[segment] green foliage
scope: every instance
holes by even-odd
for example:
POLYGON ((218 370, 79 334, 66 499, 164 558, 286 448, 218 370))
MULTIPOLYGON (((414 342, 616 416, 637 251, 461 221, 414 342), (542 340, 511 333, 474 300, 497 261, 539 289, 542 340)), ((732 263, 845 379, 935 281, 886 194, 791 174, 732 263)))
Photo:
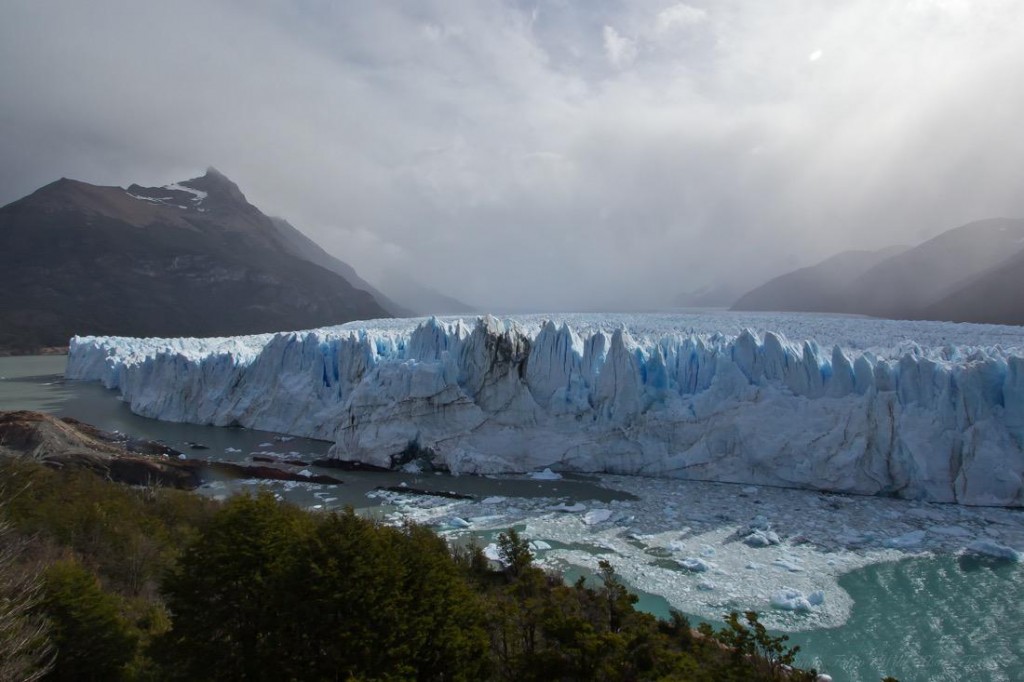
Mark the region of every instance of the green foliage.
POLYGON ((510 528, 505 532, 499 534, 497 545, 499 555, 509 574, 514 577, 520 576, 532 565, 533 555, 529 548, 528 540, 521 538, 516 529, 510 528))
POLYGON ((791 670, 800 647, 787 647, 786 643, 789 639, 788 635, 773 636, 769 634, 763 624, 759 622, 757 612, 748 611, 743 614, 746 622, 740 622, 740 613, 732 612, 725 616, 726 626, 717 633, 717 639, 731 650, 735 668, 739 669, 748 666, 770 680, 808 680, 812 682, 817 676, 814 671, 797 671, 791 670))
POLYGON ((100 681, 123 679, 125 667, 134 656, 137 637, 120 613, 120 605, 116 596, 106 593, 93 573, 74 560, 62 560, 50 566, 45 575, 42 611, 51 624, 51 636, 58 652, 52 669, 46 680, 77 680, 100 681))
POLYGON ((33 463, 0 458, 0 479, 6 482, 10 492, 6 503, 10 521, 18 531, 72 550, 85 565, 95 570, 109 587, 124 594, 155 598, 159 578, 174 562, 178 554, 210 516, 218 504, 191 493, 170 489, 136 488, 114 484, 85 471, 56 471, 33 463))
MULTIPOLYGON (((528 540, 511 528, 497 539, 505 568, 496 572, 476 544, 453 548, 430 530, 413 524, 390 528, 352 513, 313 514, 276 501, 270 494, 237 497, 222 505, 172 490, 127 488, 82 473, 50 471, 34 464, 0 462, 0 474, 18 494, 7 498, 10 521, 30 543, 22 554, 49 565, 42 611, 48 616, 57 657, 52 679, 207 680, 490 680, 524 682, 554 680, 697 680, 813 680, 811 672, 788 670, 797 651, 786 647, 786 638, 770 636, 753 613, 731 614, 720 632, 704 623, 695 631, 681 613, 662 621, 635 609, 636 600, 608 562, 599 562, 597 579, 569 584, 535 566, 528 540)), ((27 672, 45 665, 46 635, 37 637, 27 672)), ((0 645, 0 673, 10 656, 0 645)), ((0 592, 6 583, 0 551, 0 592)))
POLYGON ((254 497, 238 497, 229 502, 184 554, 163 585, 174 625, 158 645, 159 656, 188 679, 406 679, 480 679, 486 660, 486 641, 481 607, 440 537, 421 527, 410 526, 400 529, 383 527, 349 512, 316 517, 286 505, 278 504, 269 493, 254 497))

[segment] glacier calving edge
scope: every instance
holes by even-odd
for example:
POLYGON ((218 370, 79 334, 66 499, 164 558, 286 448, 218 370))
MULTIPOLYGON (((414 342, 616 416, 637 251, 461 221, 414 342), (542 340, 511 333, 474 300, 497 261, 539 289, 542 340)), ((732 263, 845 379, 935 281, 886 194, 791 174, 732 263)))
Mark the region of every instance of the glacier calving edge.
POLYGON ((547 467, 564 471, 620 473, 795 487, 983 505, 1024 506, 1024 356, 996 347, 908 347, 888 356, 837 346, 823 351, 813 340, 794 344, 778 333, 711 334, 672 332, 635 335, 627 328, 574 330, 566 323, 517 324, 487 316, 474 322, 431 319, 414 326, 345 327, 225 339, 133 339, 114 337, 76 337, 71 341, 67 378, 98 381, 120 392, 136 414, 165 420, 216 425, 234 424, 333 441, 332 457, 396 467, 409 452, 428 453, 434 464, 459 473, 525 472, 547 467))

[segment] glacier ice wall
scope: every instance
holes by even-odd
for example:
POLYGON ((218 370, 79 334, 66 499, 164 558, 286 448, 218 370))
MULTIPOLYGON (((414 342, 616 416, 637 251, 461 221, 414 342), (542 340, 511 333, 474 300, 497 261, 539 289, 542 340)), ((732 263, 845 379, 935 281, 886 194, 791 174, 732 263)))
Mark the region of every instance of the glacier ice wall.
POLYGON ((936 345, 924 348, 911 343, 882 352, 846 347, 820 348, 813 340, 794 344, 779 333, 686 333, 666 325, 638 334, 625 328, 603 329, 597 320, 573 329, 568 324, 504 322, 489 316, 468 325, 461 320, 388 323, 225 339, 130 339, 111 337, 77 337, 71 342, 67 378, 99 381, 119 391, 135 413, 165 420, 220 425, 233 424, 334 441, 333 457, 394 467, 411 444, 431 454, 435 464, 460 473, 524 472, 546 467, 567 471, 621 473, 795 487, 983 505, 1024 506, 1024 354, 999 346, 936 345))

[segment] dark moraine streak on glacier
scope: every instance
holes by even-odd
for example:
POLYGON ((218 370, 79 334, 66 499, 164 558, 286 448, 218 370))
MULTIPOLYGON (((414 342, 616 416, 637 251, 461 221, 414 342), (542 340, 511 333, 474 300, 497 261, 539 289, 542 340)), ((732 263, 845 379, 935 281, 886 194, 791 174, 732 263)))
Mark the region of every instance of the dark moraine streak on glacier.
MULTIPOLYGON (((1024 506, 1024 353, 998 345, 948 344, 890 346, 854 344, 823 349, 814 341, 791 343, 779 332, 695 333, 680 322, 682 316, 652 319, 628 328, 616 317, 580 318, 576 327, 533 318, 504 322, 489 316, 468 325, 460 320, 374 321, 312 331, 222 339, 138 339, 87 337, 72 339, 67 377, 101 382, 120 391, 135 413, 160 419, 218 425, 232 424, 335 441, 332 456, 386 466, 399 465, 405 452, 427 453, 436 465, 461 473, 523 472, 543 467, 572 471, 622 473, 795 487, 981 505, 1024 506)), ((849 326, 884 336, 880 320, 850 320, 849 326)), ((948 325, 951 336, 970 337, 969 325, 948 325)))

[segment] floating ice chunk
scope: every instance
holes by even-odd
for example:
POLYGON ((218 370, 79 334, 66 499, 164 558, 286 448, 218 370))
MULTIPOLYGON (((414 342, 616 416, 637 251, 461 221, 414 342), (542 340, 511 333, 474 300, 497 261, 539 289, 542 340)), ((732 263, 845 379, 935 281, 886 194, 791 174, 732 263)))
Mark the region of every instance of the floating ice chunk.
POLYGON ((422 468, 419 462, 415 461, 410 461, 405 464, 401 467, 401 471, 412 474, 418 474, 422 473, 422 468))
POLYGON ((534 472, 530 474, 530 478, 534 480, 558 480, 562 479, 562 475, 553 471, 549 468, 545 468, 542 472, 534 472))
POLYGON ((700 573, 707 572, 711 568, 709 564, 701 559, 693 557, 689 557, 678 561, 677 563, 683 568, 689 571, 700 573))
POLYGON ((611 518, 614 512, 608 509, 593 509, 585 514, 583 518, 584 523, 588 525, 594 525, 606 522, 611 518))
POLYGON ((490 543, 482 549, 483 556, 492 561, 502 562, 502 558, 500 554, 496 543, 490 543))
POLYGON ((755 486, 746 486, 741 489, 741 493, 748 495, 755 495, 759 492, 759 488, 755 486))
POLYGON ((927 533, 923 530, 915 530, 906 534, 888 539, 884 544, 888 547, 900 549, 918 546, 924 541, 927 533))
POLYGON ((257 448, 258 447, 265 448, 273 447, 273 444, 269 442, 265 442, 258 444, 257 448))
POLYGON ((481 501, 481 504, 488 505, 494 505, 499 504, 506 501, 507 498, 503 496, 493 496, 485 498, 481 501))
POLYGON ((242 450, 238 448, 228 447, 225 450, 225 452, 230 453, 238 453, 242 452, 242 450))
POLYGON ((552 511, 575 513, 586 511, 586 506, 580 503, 569 505, 561 503, 547 508, 552 511))
POLYGON ((795 559, 788 557, 774 559, 772 563, 776 566, 784 569, 790 572, 801 572, 805 569, 796 563, 795 559))
POLYGON ((771 525, 767 517, 763 515, 758 515, 749 523, 749 528, 752 530, 759 530, 766 531, 770 529, 771 525))
POLYGON ((307 469, 304 469, 300 471, 299 470, 298 475, 306 477, 311 477, 313 476, 313 472, 307 469))
POLYGON ((709 545, 703 545, 700 553, 704 557, 713 557, 717 554, 715 548, 709 545))
POLYGON ((179 454, 178 457, 179 460, 186 460, 187 458, 188 457, 184 454, 179 454))
POLYGON ((541 540, 534 540, 529 543, 530 548, 535 551, 544 551, 552 549, 552 546, 548 542, 541 540))
POLYGON ((982 555, 1011 562, 1020 563, 1024 559, 1024 555, 1010 547, 1003 545, 991 540, 983 539, 979 539, 972 542, 965 547, 965 552, 978 555, 982 555))
POLYGON ((769 530, 755 530, 742 540, 747 545, 755 548, 766 547, 780 544, 781 540, 776 532, 769 530))
POLYGON ((697 583, 697 588, 704 591, 711 591, 716 589, 716 585, 713 581, 709 580, 702 580, 697 583))
POLYGON ((824 603, 824 591, 818 590, 810 593, 807 597, 809 603, 813 606, 819 606, 824 603))
POLYGON ((460 517, 453 517, 448 522, 451 527, 456 528, 466 529, 471 527, 471 523, 460 517))
POLYGON ((803 613, 811 612, 813 606, 810 600, 801 591, 787 587, 782 587, 781 589, 773 593, 770 600, 772 607, 785 610, 803 613))

